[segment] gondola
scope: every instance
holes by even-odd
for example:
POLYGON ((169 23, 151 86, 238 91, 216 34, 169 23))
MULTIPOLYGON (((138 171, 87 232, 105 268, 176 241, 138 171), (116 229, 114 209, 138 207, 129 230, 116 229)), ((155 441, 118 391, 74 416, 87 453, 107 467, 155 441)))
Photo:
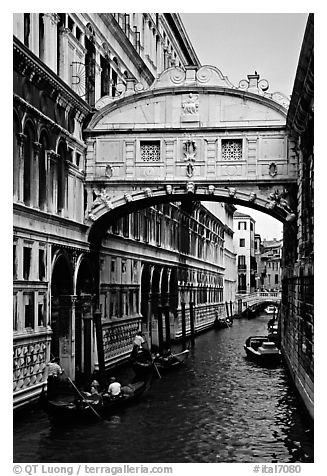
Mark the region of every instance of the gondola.
POLYGON ((179 353, 174 354, 172 353, 166 356, 161 356, 159 355, 155 357, 153 362, 156 366, 160 372, 163 372, 171 370, 181 366, 189 356, 189 350, 187 349, 179 353))
POLYGON ((268 336, 249 336, 246 340, 244 347, 246 354, 248 358, 255 361, 259 363, 268 364, 274 364, 279 362, 281 358, 281 351, 279 350, 274 342, 270 340, 268 336))
POLYGON ((114 399, 106 395, 94 395, 88 396, 80 392, 69 395, 60 395, 48 399, 43 390, 40 400, 41 405, 45 412, 55 420, 65 421, 74 419, 75 420, 81 421, 99 418, 104 418, 109 416, 113 413, 126 407, 134 402, 150 387, 151 375, 149 375, 148 379, 136 382, 122 387, 122 395, 114 399))
POLYGON ((226 318, 216 318, 214 322, 214 327, 217 329, 228 328, 232 326, 233 325, 233 321, 229 318, 228 317, 226 318))

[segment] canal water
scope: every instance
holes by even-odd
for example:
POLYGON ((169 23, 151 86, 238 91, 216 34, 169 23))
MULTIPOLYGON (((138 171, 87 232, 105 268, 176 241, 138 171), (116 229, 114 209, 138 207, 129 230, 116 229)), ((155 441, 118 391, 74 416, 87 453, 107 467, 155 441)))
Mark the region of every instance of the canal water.
POLYGON ((149 391, 134 405, 112 415, 107 421, 62 425, 51 423, 46 414, 37 408, 27 411, 14 421, 14 462, 109 463, 152 463, 157 462, 190 463, 313 462, 313 433, 294 393, 283 364, 273 368, 265 368, 246 359, 243 345, 247 336, 265 334, 269 317, 263 314, 252 320, 234 320, 233 328, 212 330, 197 337, 194 349, 184 366, 154 381, 149 391))

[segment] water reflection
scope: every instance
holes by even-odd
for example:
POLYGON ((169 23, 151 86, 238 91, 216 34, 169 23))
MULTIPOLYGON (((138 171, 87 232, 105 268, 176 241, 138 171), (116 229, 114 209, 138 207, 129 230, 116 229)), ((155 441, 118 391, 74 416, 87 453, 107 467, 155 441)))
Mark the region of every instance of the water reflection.
POLYGON ((14 429, 14 462, 120 462, 200 462, 313 462, 312 432, 305 417, 300 410, 282 364, 273 368, 264 368, 246 359, 242 344, 247 336, 265 333, 267 317, 263 315, 251 321, 245 320, 235 321, 232 328, 208 332, 198 337, 186 365, 154 382, 150 391, 137 404, 111 416, 106 422, 95 422, 91 424, 60 425, 49 422, 47 416, 39 412, 30 412, 23 420, 16 422, 14 429))

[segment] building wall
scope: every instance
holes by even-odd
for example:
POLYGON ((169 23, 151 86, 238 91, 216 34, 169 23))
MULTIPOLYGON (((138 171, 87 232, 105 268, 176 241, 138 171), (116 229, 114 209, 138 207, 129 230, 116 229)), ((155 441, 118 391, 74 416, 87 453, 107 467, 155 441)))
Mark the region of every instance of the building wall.
POLYGON ((281 290, 282 262, 282 258, 283 240, 278 240, 274 239, 273 241, 264 240, 261 245, 261 253, 260 257, 261 263, 261 284, 264 289, 269 290, 281 290))
POLYGON ((313 404, 314 396, 314 311, 313 290, 314 270, 313 266, 314 234, 313 220, 314 214, 313 203, 313 188, 314 184, 313 171, 314 164, 313 151, 313 51, 313 14, 309 14, 308 20, 301 51, 287 121, 287 125, 290 136, 291 153, 295 153, 298 157, 299 171, 297 195, 293 197, 293 204, 297 211, 297 221, 293 224, 285 224, 284 231, 284 244, 281 319, 282 329, 282 349, 290 374, 301 397, 312 419, 314 414, 313 404), (297 243, 296 249, 293 243, 297 243))
POLYGON ((237 257, 237 266, 238 274, 237 293, 250 293, 255 291, 255 248, 254 244, 255 226, 255 220, 250 216, 236 212, 234 215, 234 244, 237 257))
MULTIPOLYGON (((215 308, 224 301, 225 234, 230 242, 232 234, 230 212, 226 224, 201 205, 191 212, 172 205, 166 214, 161 206, 138 213, 139 222, 136 226, 136 215, 125 217, 109 233, 103 243, 99 257, 89 246, 84 218, 87 207, 85 157, 87 147, 83 140, 83 132, 95 105, 105 97, 110 101, 115 95, 119 83, 127 84, 128 79, 147 85, 165 68, 174 65, 198 65, 198 59, 177 14, 130 14, 129 18, 122 14, 20 14, 14 14, 14 119, 13 123, 14 179, 14 217, 13 276, 14 308, 13 318, 14 340, 14 406, 21 406, 38 396, 46 380, 46 363, 55 355, 59 355, 66 374, 77 380, 84 373, 90 373, 98 367, 95 332, 92 322, 99 290, 106 366, 114 365, 129 355, 134 334, 141 324, 156 340, 157 336, 156 307, 169 304, 172 337, 181 337, 181 302, 185 303, 188 320, 190 301, 197 305, 196 327, 199 331, 213 322, 215 308)), ((233 279, 229 277, 229 298, 233 297, 233 279)), ((233 261, 233 252, 227 249, 229 260, 233 261)))

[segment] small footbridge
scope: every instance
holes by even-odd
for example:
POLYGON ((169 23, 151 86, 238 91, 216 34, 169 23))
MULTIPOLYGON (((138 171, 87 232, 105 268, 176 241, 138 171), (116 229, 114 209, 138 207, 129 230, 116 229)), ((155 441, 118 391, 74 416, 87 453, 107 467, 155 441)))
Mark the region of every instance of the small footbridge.
POLYGON ((256 292, 248 294, 236 294, 236 300, 238 304, 238 315, 240 316, 245 314, 250 311, 258 311, 265 308, 267 305, 271 304, 277 306, 279 306, 281 299, 281 292, 277 291, 276 292, 272 291, 268 292, 256 292))

